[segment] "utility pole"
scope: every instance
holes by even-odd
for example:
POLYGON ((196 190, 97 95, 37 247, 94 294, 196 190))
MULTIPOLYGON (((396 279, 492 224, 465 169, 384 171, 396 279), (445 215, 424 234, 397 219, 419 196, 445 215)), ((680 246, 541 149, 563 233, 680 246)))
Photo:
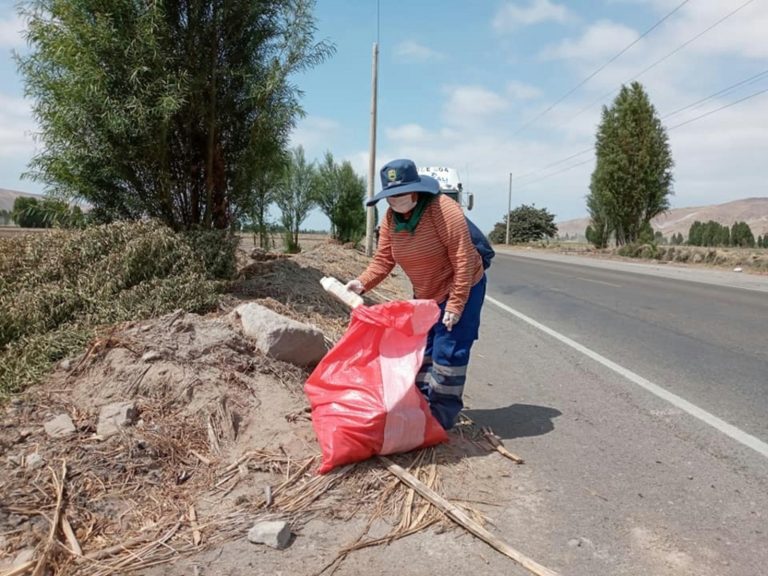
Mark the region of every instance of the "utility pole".
POLYGON ((506 220, 506 245, 509 245, 510 239, 510 222, 511 204, 512 182, 512 174, 510 171, 509 176, 509 183, 508 204, 508 208, 506 220))
MULTIPOLYGON (((368 177, 368 200, 373 199, 375 192, 376 149, 377 107, 377 79, 378 57, 378 42, 373 43, 372 66, 372 83, 371 88, 372 92, 371 109, 370 138, 368 177)), ((372 206, 367 208, 366 230, 366 255, 370 257, 373 253, 374 232, 375 224, 375 207, 372 206)))

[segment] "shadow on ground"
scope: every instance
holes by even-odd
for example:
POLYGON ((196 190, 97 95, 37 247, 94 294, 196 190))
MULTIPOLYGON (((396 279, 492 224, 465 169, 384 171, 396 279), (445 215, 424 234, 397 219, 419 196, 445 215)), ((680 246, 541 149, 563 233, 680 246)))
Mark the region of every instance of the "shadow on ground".
POLYGON ((462 412, 480 426, 489 426, 501 439, 509 439, 542 435, 554 430, 554 419, 562 414, 559 410, 549 407, 525 404, 513 404, 505 407, 490 409, 469 409, 462 412))

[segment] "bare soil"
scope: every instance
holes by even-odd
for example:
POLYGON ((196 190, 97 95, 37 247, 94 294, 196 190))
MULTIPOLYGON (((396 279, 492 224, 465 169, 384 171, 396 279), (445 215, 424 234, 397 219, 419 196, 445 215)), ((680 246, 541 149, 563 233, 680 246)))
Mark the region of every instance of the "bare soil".
MULTIPOLYGON (((296 256, 253 260, 243 251, 240 275, 217 313, 203 316, 179 312, 152 320, 106 327, 81 355, 63 361, 44 383, 11 400, 0 423, 0 571, 18 569, 17 574, 92 574, 199 575, 359 573, 388 574, 467 573, 480 567, 488 574, 521 574, 525 571, 455 526, 396 479, 376 460, 345 467, 322 477, 314 473, 320 460, 302 387, 308 371, 263 356, 240 333, 228 312, 242 301, 256 301, 290 317, 318 326, 332 344, 343 334, 350 313, 322 290, 318 279, 327 274, 346 281, 365 269, 366 256, 326 241, 296 256), (100 407, 117 401, 135 401, 139 414, 136 423, 106 440, 95 435, 100 407), (280 551, 246 541, 247 530, 258 520, 277 518, 289 521, 293 535, 289 548, 280 551), (77 430, 66 438, 50 439, 42 427, 52 416, 67 413, 77 430), (30 465, 36 454, 44 459, 41 467, 30 465)), ((497 509, 496 480, 514 475, 516 464, 502 457, 468 420, 452 432, 449 444, 396 457, 396 461, 478 520, 490 518, 497 509)), ((371 296, 369 303, 408 296, 409 289, 402 275, 396 273, 371 296)))

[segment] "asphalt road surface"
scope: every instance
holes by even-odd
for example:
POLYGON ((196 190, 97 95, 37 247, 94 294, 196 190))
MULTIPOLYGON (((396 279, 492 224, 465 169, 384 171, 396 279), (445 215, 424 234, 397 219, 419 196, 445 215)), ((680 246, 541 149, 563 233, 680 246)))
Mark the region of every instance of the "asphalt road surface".
POLYGON ((467 414, 479 423, 490 425, 525 462, 497 480, 499 506, 491 515, 498 533, 521 552, 565 576, 768 576, 768 280, 734 273, 592 261, 583 258, 500 253, 491 267, 480 342, 474 348, 466 394, 467 414))

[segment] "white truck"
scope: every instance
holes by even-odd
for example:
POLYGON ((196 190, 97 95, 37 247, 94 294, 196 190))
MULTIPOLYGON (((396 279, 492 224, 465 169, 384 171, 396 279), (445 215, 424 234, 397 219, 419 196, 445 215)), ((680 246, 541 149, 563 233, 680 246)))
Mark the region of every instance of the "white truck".
POLYGON ((460 180, 457 170, 453 168, 436 166, 417 168, 419 175, 425 175, 436 179, 439 183, 441 192, 458 202, 460 206, 470 211, 473 207, 474 200, 472 193, 464 191, 463 186, 460 180))

